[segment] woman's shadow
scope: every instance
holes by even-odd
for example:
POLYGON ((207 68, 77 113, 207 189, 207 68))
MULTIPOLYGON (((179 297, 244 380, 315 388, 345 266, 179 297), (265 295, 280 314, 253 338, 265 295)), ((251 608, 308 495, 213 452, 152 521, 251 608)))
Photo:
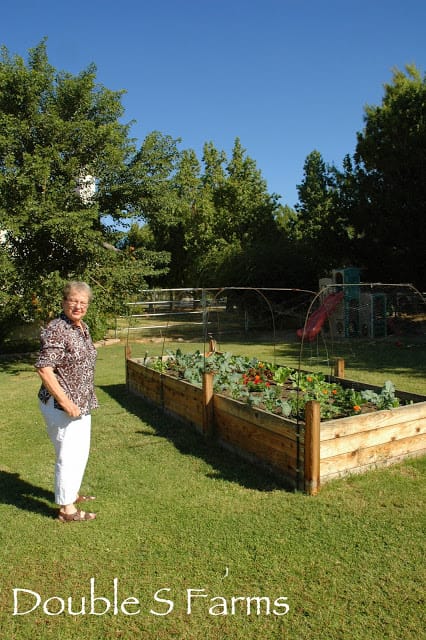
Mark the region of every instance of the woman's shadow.
POLYGON ((26 511, 30 511, 48 517, 54 517, 57 511, 45 501, 52 502, 54 499, 53 493, 32 484, 22 479, 19 474, 2 470, 0 470, 0 502, 4 504, 9 504, 26 511))

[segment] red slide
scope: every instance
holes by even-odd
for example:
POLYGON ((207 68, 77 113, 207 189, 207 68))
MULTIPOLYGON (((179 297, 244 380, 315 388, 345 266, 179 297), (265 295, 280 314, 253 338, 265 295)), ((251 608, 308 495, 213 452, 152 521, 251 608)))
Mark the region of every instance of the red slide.
POLYGON ((303 336, 306 341, 313 341, 315 337, 320 331, 325 321, 332 313, 341 301, 344 295, 343 290, 338 292, 329 294, 324 300, 320 307, 310 315, 304 327, 297 330, 297 335, 301 340, 303 336))

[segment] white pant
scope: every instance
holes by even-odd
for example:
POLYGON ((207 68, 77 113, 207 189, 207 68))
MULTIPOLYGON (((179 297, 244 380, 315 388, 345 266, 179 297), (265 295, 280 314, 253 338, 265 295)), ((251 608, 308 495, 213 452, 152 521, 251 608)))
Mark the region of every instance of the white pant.
POLYGON ((59 410, 54 407, 54 401, 51 396, 46 404, 40 401, 39 405, 47 426, 48 435, 54 446, 56 455, 55 468, 55 502, 59 505, 66 505, 74 503, 79 493, 89 454, 91 429, 91 415, 85 415, 78 418, 72 418, 64 411, 59 410))

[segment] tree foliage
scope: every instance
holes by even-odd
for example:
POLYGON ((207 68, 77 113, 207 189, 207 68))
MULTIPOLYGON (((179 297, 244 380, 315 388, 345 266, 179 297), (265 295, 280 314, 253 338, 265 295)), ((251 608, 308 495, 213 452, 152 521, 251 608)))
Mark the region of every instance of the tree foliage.
POLYGON ((313 279, 330 272, 332 268, 352 264, 362 268, 364 280, 378 280, 386 282, 411 282, 421 289, 426 288, 426 265, 424 212, 426 208, 426 183, 424 179, 426 163, 426 84, 416 67, 409 65, 405 73, 395 69, 391 84, 386 84, 382 105, 365 107, 364 130, 357 134, 356 150, 353 159, 347 154, 343 160, 342 170, 326 165, 319 151, 313 151, 305 160, 303 182, 298 187, 299 201, 296 207, 296 217, 290 216, 288 229, 306 257, 305 280, 313 279))
POLYGON ((413 282, 423 290, 426 286, 426 228, 424 222, 426 207, 426 82, 414 65, 407 65, 405 73, 395 69, 391 83, 385 85, 385 93, 380 106, 369 106, 365 107, 364 130, 358 134, 352 183, 346 194, 350 201, 351 221, 358 235, 357 250, 369 277, 398 282, 413 282))
POLYGON ((128 136, 129 126, 119 122, 124 112, 121 102, 123 91, 113 92, 96 83, 96 70, 93 64, 76 76, 63 72, 56 72, 48 62, 45 40, 29 52, 27 65, 19 56, 11 57, 3 46, 0 66, 0 228, 3 232, 2 255, 15 274, 2 282, 3 296, 19 296, 22 302, 21 316, 38 311, 41 317, 52 314, 48 297, 53 274, 57 274, 58 283, 70 278, 85 278, 113 294, 102 302, 106 310, 117 299, 145 282, 145 277, 164 267, 165 255, 152 256, 136 263, 121 252, 113 249, 115 238, 104 222, 107 213, 117 220, 126 215, 126 209, 133 197, 131 161, 136 151, 128 136), (126 278, 119 274, 124 270, 129 272, 126 278), (35 298, 41 303, 32 304, 35 298))
MULTIPOLYGON (((160 199, 147 200, 141 214, 143 221, 148 225, 156 248, 168 251, 171 255, 170 270, 159 283, 169 286, 224 286, 231 280, 240 284, 266 282, 272 273, 269 264, 263 260, 263 247, 269 246, 271 239, 283 234, 274 216, 279 207, 276 197, 269 195, 266 184, 254 162, 236 138, 230 159, 211 142, 204 145, 202 162, 191 149, 169 154, 170 162, 154 169, 159 183, 165 182, 160 190, 162 195, 160 199), (161 202, 161 207, 156 205, 157 200, 161 202)), ((145 167, 147 159, 147 150, 143 144, 137 162, 145 167)))
POLYGON ((296 215, 289 218, 288 226, 290 233, 305 258, 304 277, 305 283, 314 286, 319 276, 328 274, 334 268, 349 260, 349 232, 345 212, 339 204, 339 181, 337 169, 332 165, 327 165, 319 151, 314 150, 307 156, 304 166, 303 180, 298 186, 299 201, 295 208, 296 215))

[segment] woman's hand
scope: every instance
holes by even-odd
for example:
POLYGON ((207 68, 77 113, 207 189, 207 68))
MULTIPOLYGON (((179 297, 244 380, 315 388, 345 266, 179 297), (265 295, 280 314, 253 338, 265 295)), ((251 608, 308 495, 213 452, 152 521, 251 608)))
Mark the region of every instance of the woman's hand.
POLYGON ((72 401, 67 399, 69 401, 66 403, 60 403, 62 407, 67 414, 69 416, 73 418, 77 418, 81 416, 81 411, 79 407, 73 402, 72 401))

